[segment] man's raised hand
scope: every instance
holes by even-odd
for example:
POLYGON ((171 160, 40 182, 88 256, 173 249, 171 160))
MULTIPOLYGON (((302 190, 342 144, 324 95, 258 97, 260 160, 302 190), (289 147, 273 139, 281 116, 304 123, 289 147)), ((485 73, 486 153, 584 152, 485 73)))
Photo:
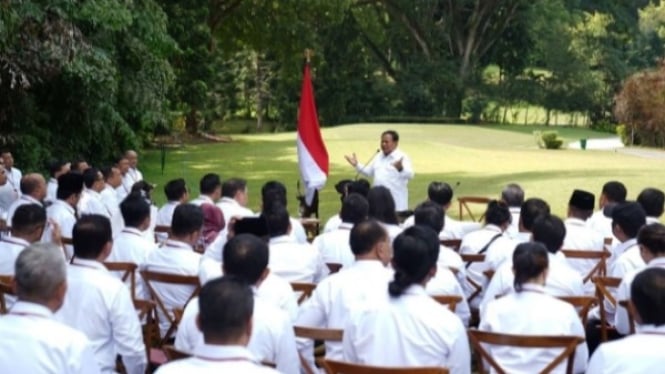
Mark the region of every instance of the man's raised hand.
POLYGON ((356 167, 358 163, 357 157, 355 153, 355 152, 350 155, 351 156, 347 155, 344 156, 348 163, 354 167, 356 167))

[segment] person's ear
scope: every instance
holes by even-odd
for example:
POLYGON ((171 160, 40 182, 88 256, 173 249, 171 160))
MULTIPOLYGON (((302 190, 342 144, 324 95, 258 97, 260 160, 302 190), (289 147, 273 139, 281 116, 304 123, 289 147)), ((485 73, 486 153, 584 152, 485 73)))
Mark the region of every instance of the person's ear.
POLYGON ((633 300, 628 300, 628 303, 627 308, 629 313, 633 318, 635 323, 640 325, 643 324, 642 319, 637 310, 637 309, 632 301, 633 300))
POLYGON ((198 313, 195 319, 196 326, 198 330, 202 332, 200 316, 200 313, 198 313))

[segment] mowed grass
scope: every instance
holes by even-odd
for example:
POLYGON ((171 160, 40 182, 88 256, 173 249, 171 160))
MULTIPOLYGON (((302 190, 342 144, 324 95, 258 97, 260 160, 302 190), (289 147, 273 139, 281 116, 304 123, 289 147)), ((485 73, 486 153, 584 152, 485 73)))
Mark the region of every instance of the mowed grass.
MULTIPOLYGON (((586 189, 598 195, 603 183, 609 180, 620 180, 627 186, 629 198, 634 199, 643 187, 665 188, 664 160, 634 156, 611 151, 551 150, 538 149, 531 131, 548 129, 543 127, 527 126, 419 125, 413 124, 355 124, 322 129, 330 158, 330 173, 327 185, 321 192, 320 213, 324 220, 336 213, 341 205, 333 184, 342 179, 353 179, 356 173, 345 161, 344 155, 354 152, 363 163, 374 154, 379 145, 380 133, 387 129, 396 129, 400 134, 400 146, 412 159, 416 175, 409 185, 409 201, 412 208, 426 198, 426 187, 432 181, 446 181, 452 185, 459 184, 455 191, 456 196, 467 195, 497 197, 505 184, 513 182, 519 183, 525 189, 527 197, 540 197, 548 201, 556 214, 564 217, 570 192, 576 188, 586 189)), ((165 171, 161 175, 160 150, 148 150, 142 156, 140 167, 148 181, 159 184, 154 198, 160 204, 164 202, 163 187, 168 180, 179 177, 185 177, 194 198, 198 193, 198 179, 207 172, 218 172, 223 178, 240 177, 248 179, 250 194, 250 207, 257 211, 260 206, 260 188, 268 180, 279 180, 287 186, 290 213, 297 216, 296 184, 299 177, 294 132, 276 134, 234 135, 231 143, 202 144, 167 150, 165 171)), ((554 128, 568 142, 586 138, 603 138, 609 134, 574 128, 554 128)), ((480 212, 482 208, 473 209, 480 212)))

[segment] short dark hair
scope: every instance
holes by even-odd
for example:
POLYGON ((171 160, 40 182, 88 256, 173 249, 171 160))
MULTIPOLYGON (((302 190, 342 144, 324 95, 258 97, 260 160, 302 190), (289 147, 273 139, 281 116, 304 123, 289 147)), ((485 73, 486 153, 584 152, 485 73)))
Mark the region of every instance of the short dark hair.
POLYGON ((389 190, 383 186, 375 186, 370 189, 367 198, 369 205, 369 209, 368 216, 387 224, 398 224, 396 212, 395 202, 389 190))
POLYGON ((429 200, 434 202, 442 206, 450 203, 453 197, 453 191, 451 187, 448 183, 435 181, 430 183, 427 190, 429 200))
POLYGON ((520 207, 524 202, 524 192, 520 185, 515 183, 511 183, 506 185, 502 191, 501 195, 501 199, 510 207, 520 207))
POLYGON ((261 277, 268 265, 269 257, 269 252, 267 244, 262 240, 256 236, 251 234, 238 234, 229 240, 224 246, 222 263, 223 263, 224 274, 231 275, 243 280, 249 284, 256 284, 261 277))
POLYGON ((512 219, 512 216, 509 210, 508 206, 505 202, 496 200, 491 200, 488 204, 485 214, 485 223, 500 226, 506 223, 510 223, 512 219))
POLYGON ((370 182, 365 179, 361 178, 352 182, 347 185, 347 194, 356 193, 360 194, 361 195, 366 198, 368 194, 371 187, 370 182))
POLYGON ((164 191, 168 201, 179 201, 187 192, 186 181, 182 178, 178 178, 169 181, 164 187, 164 191))
POLYGON ((20 183, 20 187, 21 193, 27 195, 31 195, 39 188, 40 184, 40 183, 39 179, 32 176, 31 176, 26 175, 21 178, 20 183))
POLYGON ((659 223, 654 223, 642 226, 639 231, 637 237, 637 242, 645 248, 646 250, 654 255, 658 255, 665 254, 665 226, 659 223))
POLYGON ((396 237, 393 243, 394 252, 393 253, 392 265, 395 270, 394 279, 389 283, 388 292, 393 297, 398 297, 402 295, 410 285, 421 283, 429 273, 432 268, 436 266, 439 254, 440 248, 438 233, 428 227, 416 225, 408 228, 396 237))
POLYGON ((340 216, 342 222, 356 224, 366 219, 368 215, 369 207, 367 199, 359 194, 355 193, 350 193, 343 201, 340 216))
POLYGON ((151 213, 149 203, 141 196, 137 194, 130 194, 119 205, 124 222, 126 226, 135 228, 142 224, 151 213))
POLYGON ((382 138, 384 135, 390 135, 392 139, 393 142, 398 142, 399 140, 399 134, 394 130, 386 130, 381 134, 382 138))
POLYGON ((375 220, 366 220, 356 224, 351 230, 349 240, 352 253, 357 256, 365 254, 371 251, 374 246, 379 242, 388 238, 387 232, 379 222, 375 220))
POLYGON ((77 157, 71 162, 70 169, 71 171, 76 173, 80 173, 79 168, 80 168, 82 164, 86 163, 87 165, 87 161, 83 158, 81 157, 77 157))
POLYGON ((616 203, 621 203, 626 200, 627 192, 626 188, 622 182, 616 181, 610 181, 604 184, 601 192, 606 198, 609 202, 616 203))
POLYGON ((73 195, 76 195, 81 193, 83 189, 83 178, 81 174, 77 173, 69 172, 58 177, 58 186, 56 194, 56 198, 61 200, 65 200, 69 198, 73 195))
POLYGON ((536 242, 525 242, 516 246, 512 257, 514 277, 514 287, 516 292, 522 292, 524 283, 538 276, 549 267, 549 263, 548 252, 546 248, 542 243, 536 242))
POLYGON ((91 188, 93 185, 97 180, 99 174, 99 170, 97 168, 91 167, 82 172, 84 184, 86 188, 91 188))
POLYGON ((171 227, 171 233, 175 236, 185 236, 200 230, 203 228, 204 218, 202 208, 193 204, 179 204, 174 210, 171 227))
POLYGON ((232 198, 240 191, 245 191, 247 184, 246 180, 239 178, 232 178, 225 181, 222 185, 222 196, 225 197, 232 198))
POLYGON ((261 190, 262 202, 262 210, 265 211, 271 210, 270 209, 273 204, 278 204, 287 207, 287 191, 285 186, 281 182, 277 181, 268 181, 263 185, 261 190))
POLYGON ((214 193, 217 188, 221 188, 222 183, 219 175, 214 173, 208 173, 203 176, 200 181, 199 185, 200 193, 203 194, 210 194, 214 193))
POLYGON ((522 205, 520 211, 520 218, 523 226, 527 231, 532 231, 532 227, 535 219, 542 215, 550 214, 550 207, 547 202, 542 199, 538 198, 528 198, 522 205))
POLYGON ((437 203, 430 201, 426 201, 417 206, 414 212, 414 221, 416 225, 423 225, 428 227, 437 232, 441 232, 444 228, 445 220, 442 207, 437 203))
POLYGON ((665 269, 657 267, 653 267, 644 269, 637 274, 631 284, 631 300, 641 320, 641 324, 650 325, 661 326, 665 324, 665 269))
POLYGON ((640 204, 633 202, 625 201, 627 202, 620 203, 613 206, 611 215, 612 217, 612 228, 616 225, 620 227, 624 234, 631 238, 635 238, 637 235, 640 228, 646 224, 646 214, 640 204))
MULTIPOLYGON (((127 157, 123 154, 119 154, 121 155, 116 155, 113 159, 113 163, 114 165, 118 165, 122 160, 127 160, 127 157)), ((75 163, 72 163, 72 168, 74 164, 75 163)))
POLYGON ((199 297, 199 318, 200 328, 206 342, 213 340, 229 342, 239 339, 247 329, 253 315, 254 303, 254 297, 253 292, 247 283, 236 277, 227 275, 221 278, 214 279, 208 282, 202 287, 199 297))
POLYGON ((665 194, 662 190, 654 188, 646 188, 641 191, 637 198, 637 202, 642 206, 648 216, 653 217, 660 217, 663 213, 665 205, 665 194))
POLYGON ((54 178, 55 178, 55 174, 59 172, 67 163, 66 161, 62 160, 51 160, 53 161, 49 162, 48 167, 49 175, 54 178))
POLYGON ((550 253, 557 253, 562 246, 566 235, 566 229, 562 219, 550 214, 537 217, 533 224, 531 233, 534 241, 542 243, 550 253))
POLYGON ((25 204, 18 207, 15 211, 11 221, 12 232, 15 234, 26 234, 31 232, 40 226, 45 227, 47 218, 46 211, 42 206, 35 204, 25 204))
POLYGON ((280 204, 273 204, 269 210, 262 213, 262 216, 265 218, 268 231, 268 233, 271 238, 287 234, 290 223, 290 217, 288 212, 284 206, 280 204))
POLYGON ((107 181, 111 178, 113 174, 113 170, 114 166, 103 166, 100 170, 103 176, 105 181, 107 181))
POLYGON ((110 221, 107 217, 95 214, 85 215, 78 220, 74 226, 72 236, 74 252, 75 257, 86 259, 96 259, 102 252, 106 244, 112 240, 112 233, 110 221))

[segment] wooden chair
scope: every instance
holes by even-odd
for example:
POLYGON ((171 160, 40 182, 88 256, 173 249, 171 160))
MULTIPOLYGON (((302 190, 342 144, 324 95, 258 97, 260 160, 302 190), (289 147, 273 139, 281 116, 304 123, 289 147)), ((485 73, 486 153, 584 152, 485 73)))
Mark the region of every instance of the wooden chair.
POLYGON ((193 286, 193 291, 182 306, 183 307, 193 298, 199 294, 201 287, 198 276, 190 276, 156 272, 144 270, 139 272, 147 287, 152 299, 157 304, 157 309, 169 323, 169 327, 165 335, 162 339, 160 345, 163 345, 177 328, 179 322, 173 312, 166 308, 159 294, 154 287, 153 283, 163 283, 171 285, 193 286))
POLYGON ((65 245, 73 245, 73 239, 71 238, 65 237, 61 237, 62 244, 65 245))
POLYGON ((455 312, 457 304, 461 302, 462 302, 463 298, 461 296, 453 295, 433 295, 432 298, 441 304, 447 306, 451 312, 455 312))
MULTIPOLYGON (((474 298, 479 296, 482 291, 483 287, 481 284, 479 284, 467 275, 466 278, 467 282, 474 288, 474 291, 467 297, 467 301, 470 303, 474 298)), ((485 254, 461 254, 460 256, 463 262, 466 263, 485 262, 485 254)))
POLYGON ((603 241, 604 244, 604 248, 609 251, 611 251, 611 249, 613 241, 613 237, 605 237, 603 241))
POLYGON ((136 278, 135 273, 137 268, 136 264, 128 262, 105 262, 104 264, 106 268, 110 271, 115 271, 122 272, 121 278, 124 283, 129 279, 130 283, 130 290, 132 299, 136 299, 136 278))
POLYGON ((154 229, 155 243, 159 243, 160 242, 158 233, 159 234, 163 234, 170 235, 171 230, 171 226, 161 225, 157 225, 154 229))
MULTIPOLYGON (((296 337, 301 338, 310 339, 316 341, 320 341, 341 342, 343 338, 343 330, 339 329, 311 328, 310 327, 294 326, 294 332, 296 337)), ((316 367, 312 368, 304 357, 299 352, 299 357, 302 369, 304 370, 306 374, 315 374, 319 372, 316 367)), ((315 363, 322 367, 323 364, 323 358, 315 358, 315 363)))
POLYGON ((5 295, 11 295, 16 296, 12 286, 12 275, 0 275, 0 315, 7 314, 8 310, 5 299, 5 295))
POLYGON ((298 305, 302 304, 306 300, 311 297, 312 293, 316 287, 316 284, 312 283, 302 282, 291 282, 291 286, 294 292, 301 292, 297 300, 298 305))
POLYGON ((633 313, 635 311, 629 305, 631 302, 628 300, 621 300, 619 301, 618 302, 619 306, 627 309, 627 313, 629 322, 629 333, 631 334, 635 334, 635 321, 633 313))
POLYGON ((134 299, 133 301, 134 307, 138 314, 139 319, 142 323, 142 333, 148 359, 148 363, 154 366, 158 366, 167 362, 166 357, 163 351, 159 348, 160 342, 160 336, 156 313, 156 304, 150 300, 134 299))
POLYGON ((597 299, 595 297, 587 296, 562 296, 557 298, 574 306, 578 312, 580 318, 583 326, 586 326, 588 313, 591 308, 596 302, 597 299))
POLYGON ((606 268, 607 260, 610 256, 610 252, 603 250, 604 251, 586 250, 576 250, 562 249, 561 251, 567 259, 586 260, 596 260, 598 261, 594 267, 583 277, 583 282, 586 283, 596 276, 606 276, 606 268))
POLYGON ((341 269, 343 265, 339 263, 326 263, 326 265, 329 270, 330 274, 332 274, 336 273, 341 269))
POLYGON ((532 372, 549 373, 560 364, 567 360, 567 364, 566 373, 572 374, 574 361, 575 352, 577 345, 585 341, 584 337, 570 336, 535 336, 503 334, 482 331, 471 329, 468 332, 470 342, 473 349, 478 353, 480 360, 478 360, 479 372, 486 373, 481 362, 486 361, 493 370, 501 374, 507 373, 507 371, 501 367, 487 350, 486 345, 494 345, 507 346, 521 348, 560 348, 564 350, 551 362, 546 367, 539 371, 535 367, 532 372))
POLYGON ((454 251, 459 252, 462 240, 460 239, 450 239, 448 240, 440 240, 440 244, 446 247, 453 249, 454 251))
POLYGON ((448 374, 449 372, 448 368, 428 367, 386 367, 363 365, 325 359, 323 362, 324 367, 327 374, 448 374))
POLYGON ((615 289, 621 284, 621 278, 609 277, 594 277, 593 281, 596 287, 596 295, 598 300, 601 322, 600 320, 601 338, 602 343, 608 341, 608 330, 611 329, 606 319, 605 306, 605 299, 616 308, 617 306, 617 302, 610 290, 611 287, 615 289))
POLYGON ((460 220, 463 220, 463 216, 464 210, 466 210, 472 221, 481 222, 484 216, 484 213, 476 220, 468 204, 482 204, 486 207, 487 205, 492 199, 486 197, 468 196, 462 196, 458 197, 460 217, 460 220))
POLYGON ((162 347, 168 361, 172 361, 191 357, 191 355, 187 353, 178 350, 172 345, 167 344, 162 347))

